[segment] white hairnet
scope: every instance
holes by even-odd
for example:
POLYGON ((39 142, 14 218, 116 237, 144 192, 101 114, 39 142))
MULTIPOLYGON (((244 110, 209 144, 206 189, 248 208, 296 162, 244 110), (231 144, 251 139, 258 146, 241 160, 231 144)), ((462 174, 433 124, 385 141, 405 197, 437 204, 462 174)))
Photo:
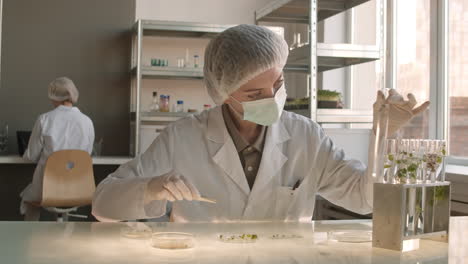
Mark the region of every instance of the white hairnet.
POLYGON ((79 95, 79 93, 76 87, 73 82, 73 81, 66 77, 59 77, 50 83, 48 89, 48 95, 49 99, 56 101, 62 102, 63 101, 70 100, 73 104, 77 103, 79 95))
POLYGON ((253 25, 239 25, 226 30, 210 41, 205 52, 204 77, 205 83, 209 94, 217 105, 221 105, 228 97, 228 96, 250 80, 254 78, 258 75, 274 67, 279 67, 283 68, 286 63, 289 51, 288 46, 283 37, 264 27, 253 25))

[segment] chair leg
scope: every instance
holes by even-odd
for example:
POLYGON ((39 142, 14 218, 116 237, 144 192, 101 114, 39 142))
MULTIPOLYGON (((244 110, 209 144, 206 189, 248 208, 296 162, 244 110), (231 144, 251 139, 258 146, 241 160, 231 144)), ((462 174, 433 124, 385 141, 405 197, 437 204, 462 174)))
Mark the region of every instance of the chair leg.
POLYGON ((68 222, 68 213, 64 213, 62 214, 63 220, 63 222, 68 222))

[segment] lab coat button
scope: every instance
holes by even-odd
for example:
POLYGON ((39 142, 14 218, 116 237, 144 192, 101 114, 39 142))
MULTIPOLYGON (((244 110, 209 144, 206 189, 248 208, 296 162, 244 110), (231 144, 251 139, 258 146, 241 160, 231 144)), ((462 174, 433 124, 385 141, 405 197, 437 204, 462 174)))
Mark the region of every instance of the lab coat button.
POLYGON ((250 173, 253 169, 253 167, 252 166, 248 166, 247 169, 250 173))

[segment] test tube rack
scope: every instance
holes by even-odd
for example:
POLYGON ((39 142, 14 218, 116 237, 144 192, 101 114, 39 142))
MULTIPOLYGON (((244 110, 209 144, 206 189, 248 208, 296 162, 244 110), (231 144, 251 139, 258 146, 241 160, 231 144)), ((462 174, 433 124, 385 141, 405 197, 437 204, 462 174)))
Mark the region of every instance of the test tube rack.
POLYGON ((419 248, 419 239, 431 237, 446 240, 449 228, 450 206, 450 182, 445 181, 443 182, 406 184, 374 183, 373 209, 373 247, 382 248, 404 252, 414 250, 419 248))

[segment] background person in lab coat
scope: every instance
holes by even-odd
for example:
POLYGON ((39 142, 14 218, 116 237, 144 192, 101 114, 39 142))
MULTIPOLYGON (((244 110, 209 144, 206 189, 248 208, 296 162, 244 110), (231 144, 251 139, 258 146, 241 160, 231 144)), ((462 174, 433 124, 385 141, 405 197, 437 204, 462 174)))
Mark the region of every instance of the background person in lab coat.
POLYGON ((38 163, 31 182, 23 191, 20 195, 22 199, 20 210, 22 214, 25 214, 25 220, 30 221, 39 220, 40 214, 40 208, 32 205, 26 202, 40 202, 42 197, 42 183, 44 168, 47 158, 54 152, 61 150, 69 149, 84 150, 91 154, 94 140, 94 128, 91 119, 79 111, 79 108, 72 106, 77 103, 79 94, 77 89, 72 81, 65 77, 60 77, 51 82, 48 88, 48 96, 54 106, 54 110, 40 115, 35 124, 28 145, 23 158, 38 163))
MULTIPOLYGON (((164 215, 166 211, 167 201, 173 201, 171 219, 178 222, 193 221, 273 220, 310 221, 314 210, 315 196, 319 194, 334 203, 359 213, 369 213, 372 209, 372 179, 361 161, 347 160, 342 150, 336 148, 320 127, 313 120, 282 110, 287 96, 282 71, 288 57, 288 46, 282 37, 265 28, 253 25, 241 25, 226 30, 210 42, 205 53, 204 77, 209 94, 218 106, 199 115, 192 116, 169 125, 156 139, 146 152, 121 167, 98 185, 93 202, 93 213, 100 221, 111 221, 154 218, 164 215), (218 200, 216 204, 198 201, 201 195, 218 200)), ((380 92, 374 107, 376 116, 380 115, 383 104, 390 103, 390 133, 394 132, 415 114, 427 108, 427 103, 418 108, 414 108, 416 102, 412 100, 406 101, 393 90, 387 99, 380 92)))

